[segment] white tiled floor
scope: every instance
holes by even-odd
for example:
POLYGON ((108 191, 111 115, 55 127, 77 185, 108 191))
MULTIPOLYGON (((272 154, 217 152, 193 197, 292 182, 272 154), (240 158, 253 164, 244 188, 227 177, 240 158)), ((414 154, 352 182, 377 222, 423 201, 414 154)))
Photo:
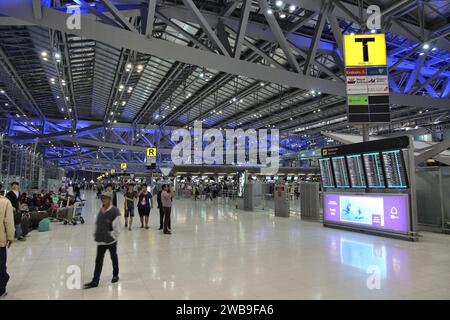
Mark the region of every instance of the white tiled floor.
POLYGON ((96 246, 93 240, 93 216, 101 204, 89 193, 85 215, 87 225, 65 226, 60 223, 52 223, 50 233, 31 232, 26 242, 15 243, 9 252, 8 270, 11 276, 8 299, 450 299, 450 236, 424 232, 420 242, 410 242, 326 228, 317 223, 301 221, 297 218, 277 218, 268 214, 240 211, 216 202, 176 200, 173 212, 173 233, 170 237, 157 230, 159 219, 156 209, 151 212, 151 230, 140 229, 136 220, 132 231, 124 230, 119 241, 120 279, 119 284, 111 284, 111 264, 107 253, 100 287, 89 290, 71 290, 67 288, 68 277, 67 268, 72 265, 80 266, 83 282, 90 281, 93 271, 96 246), (367 283, 369 266, 375 266, 381 275, 380 289, 368 290, 367 283))

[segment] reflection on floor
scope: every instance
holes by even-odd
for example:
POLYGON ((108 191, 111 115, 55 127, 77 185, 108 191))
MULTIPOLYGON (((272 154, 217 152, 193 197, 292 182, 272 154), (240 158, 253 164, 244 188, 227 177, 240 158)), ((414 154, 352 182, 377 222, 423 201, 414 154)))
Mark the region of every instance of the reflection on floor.
POLYGON ((244 212, 213 201, 194 201, 186 199, 175 201, 172 236, 164 235, 157 229, 159 222, 156 209, 151 212, 151 230, 140 229, 136 220, 132 231, 124 230, 119 242, 120 280, 119 284, 111 284, 111 265, 107 254, 100 287, 89 290, 68 289, 77 284, 71 266, 79 266, 83 282, 90 281, 93 270, 96 246, 93 240, 93 217, 99 207, 99 201, 89 192, 85 215, 87 225, 65 226, 60 223, 52 223, 50 233, 31 232, 26 242, 15 243, 9 252, 8 269, 11 276, 8 299, 450 299, 450 236, 424 233, 421 241, 415 243, 326 228, 317 223, 300 221, 297 216, 289 219, 277 218, 269 214, 244 212))

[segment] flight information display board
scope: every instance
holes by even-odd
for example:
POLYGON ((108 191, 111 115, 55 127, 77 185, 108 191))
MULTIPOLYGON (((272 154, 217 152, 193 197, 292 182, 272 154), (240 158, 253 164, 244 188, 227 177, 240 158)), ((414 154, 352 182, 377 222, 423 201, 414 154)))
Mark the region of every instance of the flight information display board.
POLYGON ((344 155, 339 157, 334 157, 331 159, 334 171, 334 176, 337 188, 350 188, 350 185, 348 172, 346 163, 344 155))
POLYGON ((407 174, 404 161, 401 150, 395 150, 391 151, 386 151, 381 153, 384 165, 386 181, 388 188, 408 188, 407 174))
POLYGON ((352 188, 366 188, 367 186, 366 182, 365 175, 364 165, 362 160, 362 156, 358 154, 359 155, 351 155, 347 156, 348 170, 349 170, 350 180, 352 188))
POLYGON ((321 151, 323 161, 320 161, 321 167, 322 177, 328 188, 375 189, 379 188, 398 189, 406 189, 410 188, 408 178, 409 173, 405 156, 409 155, 404 151, 409 147, 410 141, 408 136, 383 139, 354 144, 340 145, 324 148, 321 151))
POLYGON ((335 187, 331 162, 330 158, 321 158, 323 159, 319 159, 319 162, 321 174, 322 179, 323 187, 331 188, 335 187))
POLYGON ((374 153, 367 153, 363 154, 364 165, 367 178, 368 188, 385 188, 386 186, 385 182, 382 162, 381 157, 379 151, 374 153))

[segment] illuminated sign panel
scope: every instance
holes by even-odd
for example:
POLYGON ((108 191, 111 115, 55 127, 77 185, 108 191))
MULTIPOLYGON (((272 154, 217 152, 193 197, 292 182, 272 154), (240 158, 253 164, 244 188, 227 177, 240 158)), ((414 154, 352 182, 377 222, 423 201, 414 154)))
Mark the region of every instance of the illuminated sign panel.
POLYGON ((344 42, 345 62, 346 66, 381 66, 387 64, 386 55, 386 49, 385 34, 372 34, 368 35, 344 35, 344 42))
POLYGON ((350 225, 357 225, 369 229, 374 229, 387 230, 402 233, 408 232, 408 195, 370 194, 358 194, 344 193, 340 194, 334 193, 326 193, 324 196, 324 221, 332 223, 350 225))

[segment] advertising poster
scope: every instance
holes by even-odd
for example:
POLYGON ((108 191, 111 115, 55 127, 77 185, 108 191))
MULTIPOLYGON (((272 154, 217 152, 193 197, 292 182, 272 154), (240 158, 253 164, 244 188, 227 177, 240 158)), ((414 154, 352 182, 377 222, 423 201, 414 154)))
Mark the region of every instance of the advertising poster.
POLYGON ((325 211, 325 222, 341 223, 347 225, 359 225, 368 228, 405 233, 408 231, 408 195, 384 195, 379 194, 375 195, 358 195, 348 194, 326 193, 324 199, 325 203, 324 207, 325 211))
POLYGON ((361 77, 355 76, 348 76, 347 79, 347 95, 358 94, 367 94, 368 92, 367 84, 367 80, 365 76, 361 77))

